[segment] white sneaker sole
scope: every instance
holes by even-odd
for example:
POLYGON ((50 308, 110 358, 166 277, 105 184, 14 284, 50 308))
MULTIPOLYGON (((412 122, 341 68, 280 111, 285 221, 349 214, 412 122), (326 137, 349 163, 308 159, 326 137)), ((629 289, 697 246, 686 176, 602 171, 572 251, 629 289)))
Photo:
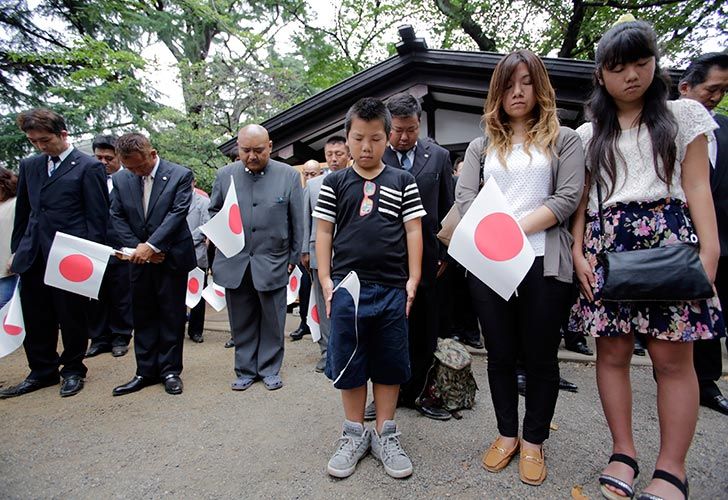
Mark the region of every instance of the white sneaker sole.
POLYGON ((398 479, 409 477, 414 472, 412 467, 402 470, 395 470, 390 468, 382 463, 387 474, 392 477, 398 479))

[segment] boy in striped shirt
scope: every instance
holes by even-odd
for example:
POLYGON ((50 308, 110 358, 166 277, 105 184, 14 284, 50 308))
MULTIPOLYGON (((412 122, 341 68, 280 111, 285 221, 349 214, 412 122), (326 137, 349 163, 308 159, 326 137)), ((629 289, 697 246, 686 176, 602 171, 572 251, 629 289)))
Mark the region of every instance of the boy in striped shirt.
POLYGON ((400 385, 410 378, 407 317, 420 280, 422 248, 421 217, 425 214, 414 177, 406 171, 384 165, 382 160, 391 126, 391 116, 385 105, 377 99, 364 98, 349 109, 345 121, 346 139, 355 163, 351 168, 332 173, 324 179, 313 217, 317 218, 316 252, 319 265, 318 273, 331 321, 331 327, 326 374, 341 391, 345 417, 342 436, 328 465, 328 473, 336 477, 348 477, 371 446, 373 455, 380 460, 389 476, 400 478, 412 475, 412 464, 401 446, 394 417, 400 385), (357 272, 361 285, 357 319, 358 334, 354 327, 355 310, 352 298, 345 292, 332 293, 334 288, 351 271, 357 272), (368 380, 372 381, 377 413, 375 429, 370 430, 363 426, 368 380))

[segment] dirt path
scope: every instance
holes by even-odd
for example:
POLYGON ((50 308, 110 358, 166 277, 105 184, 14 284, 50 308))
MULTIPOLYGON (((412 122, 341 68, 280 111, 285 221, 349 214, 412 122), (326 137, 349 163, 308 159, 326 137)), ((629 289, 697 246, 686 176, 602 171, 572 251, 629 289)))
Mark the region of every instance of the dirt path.
MULTIPOLYGON (((561 393, 554 422, 559 426, 545 446, 550 475, 543 486, 536 488, 519 483, 516 462, 499 474, 486 473, 480 466, 481 455, 496 431, 487 384, 484 356, 475 356, 474 369, 480 388, 476 408, 459 421, 439 422, 429 420, 408 409, 398 415, 404 445, 415 465, 415 474, 408 480, 391 480, 371 456, 365 458, 352 478, 337 481, 328 477, 324 469, 338 434, 342 417, 338 395, 324 376, 312 371, 319 352, 307 336, 301 343, 287 341, 283 372, 285 388, 269 393, 259 382, 242 394, 228 389, 232 376, 232 350, 223 348, 226 332, 206 332, 204 344, 185 343, 184 395, 172 397, 159 385, 119 398, 111 398, 111 388, 128 380, 134 373, 133 354, 116 359, 107 354, 88 360, 89 372, 86 388, 76 397, 61 399, 55 387, 0 403, 0 498, 374 498, 569 498, 572 485, 582 484, 590 498, 599 498, 596 479, 609 454, 609 439, 595 387, 593 364, 562 363, 562 375, 580 385, 580 394, 561 393)), ((691 498, 728 498, 728 443, 725 417, 701 408, 697 432, 689 458, 691 498)), ((657 419, 654 407, 655 387, 648 367, 633 368, 636 433, 642 471, 637 490, 646 485, 657 453, 657 419)), ((20 351, 0 360, 0 386, 18 383, 26 374, 25 355, 20 351)), ((721 380, 721 388, 728 393, 728 382, 721 380)), ((296 325, 289 315, 289 331, 296 325)))

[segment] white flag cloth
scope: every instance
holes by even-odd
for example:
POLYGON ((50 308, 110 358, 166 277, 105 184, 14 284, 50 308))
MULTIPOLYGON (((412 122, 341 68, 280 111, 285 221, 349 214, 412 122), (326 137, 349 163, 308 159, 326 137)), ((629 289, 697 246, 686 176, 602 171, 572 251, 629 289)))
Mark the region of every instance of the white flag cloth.
POLYGON ((316 297, 313 285, 311 288, 308 306, 307 317, 307 321, 311 334, 312 339, 314 343, 318 342, 321 338, 320 321, 320 315, 317 303, 316 302, 316 297))
POLYGON ((289 277, 287 288, 287 304, 289 305, 293 303, 298 299, 301 283, 302 273, 299 267, 295 266, 289 277))
POLYGON ((25 336, 25 330, 19 293, 19 288, 17 284, 14 293, 10 301, 0 309, 0 357, 3 357, 15 351, 23 343, 25 336))
POLYGON ((354 305, 355 315, 353 319, 355 328, 356 342, 355 348, 346 364, 336 378, 332 383, 334 384, 339 381, 355 355, 358 348, 358 306, 360 294, 360 282, 357 274, 355 271, 351 271, 334 289, 334 294, 341 289, 345 290, 350 294, 353 299, 354 305))
POLYGON ((204 233, 227 258, 231 258, 241 252, 245 245, 245 237, 242 218, 240 208, 238 202, 233 179, 231 175, 231 182, 222 207, 220 211, 206 223, 198 228, 204 233))
POLYGON ((198 266, 188 273, 188 277, 186 295, 186 307, 193 308, 198 304, 202 297, 202 293, 204 284, 204 272, 198 266))
POLYGON ((219 312, 226 307, 226 301, 225 288, 218 285, 212 282, 202 291, 202 297, 218 312, 219 312))
POLYGON ((520 226, 513 215, 504 196, 493 177, 490 177, 454 231, 448 251, 451 256, 488 286, 505 300, 509 300, 533 264, 535 257, 534 251, 520 226))
POLYGON ((44 279, 44 284, 98 300, 98 294, 109 258, 115 252, 111 247, 60 232, 56 232, 48 257, 44 279))

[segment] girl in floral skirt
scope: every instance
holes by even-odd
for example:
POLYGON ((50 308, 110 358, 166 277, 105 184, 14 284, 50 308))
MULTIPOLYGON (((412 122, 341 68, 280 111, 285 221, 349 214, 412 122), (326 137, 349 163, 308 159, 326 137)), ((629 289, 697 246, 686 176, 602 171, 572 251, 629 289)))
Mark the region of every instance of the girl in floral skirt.
POLYGON ((570 328, 597 336, 597 381, 602 405, 613 439, 612 455, 599 480, 603 496, 612 500, 634 497, 633 485, 639 470, 632 432, 632 397, 629 370, 636 332, 648 338, 647 347, 655 369, 661 442, 654 475, 639 499, 688 498, 685 459, 695 430, 698 408, 698 386, 692 363, 692 341, 715 336, 725 330, 718 299, 684 302, 613 302, 600 300, 604 274, 596 256, 603 251, 623 251, 663 246, 680 241, 700 243, 699 256, 710 282, 714 281, 719 253, 716 222, 711 196, 706 132, 717 127, 702 105, 692 100, 667 101, 669 86, 659 67, 656 36, 649 24, 637 20, 617 24, 601 38, 597 49, 594 89, 587 108, 592 121, 577 129, 584 145, 587 168, 587 189, 572 224, 574 265, 582 294, 572 311, 570 328), (597 183, 601 191, 605 227, 598 220, 597 183))

